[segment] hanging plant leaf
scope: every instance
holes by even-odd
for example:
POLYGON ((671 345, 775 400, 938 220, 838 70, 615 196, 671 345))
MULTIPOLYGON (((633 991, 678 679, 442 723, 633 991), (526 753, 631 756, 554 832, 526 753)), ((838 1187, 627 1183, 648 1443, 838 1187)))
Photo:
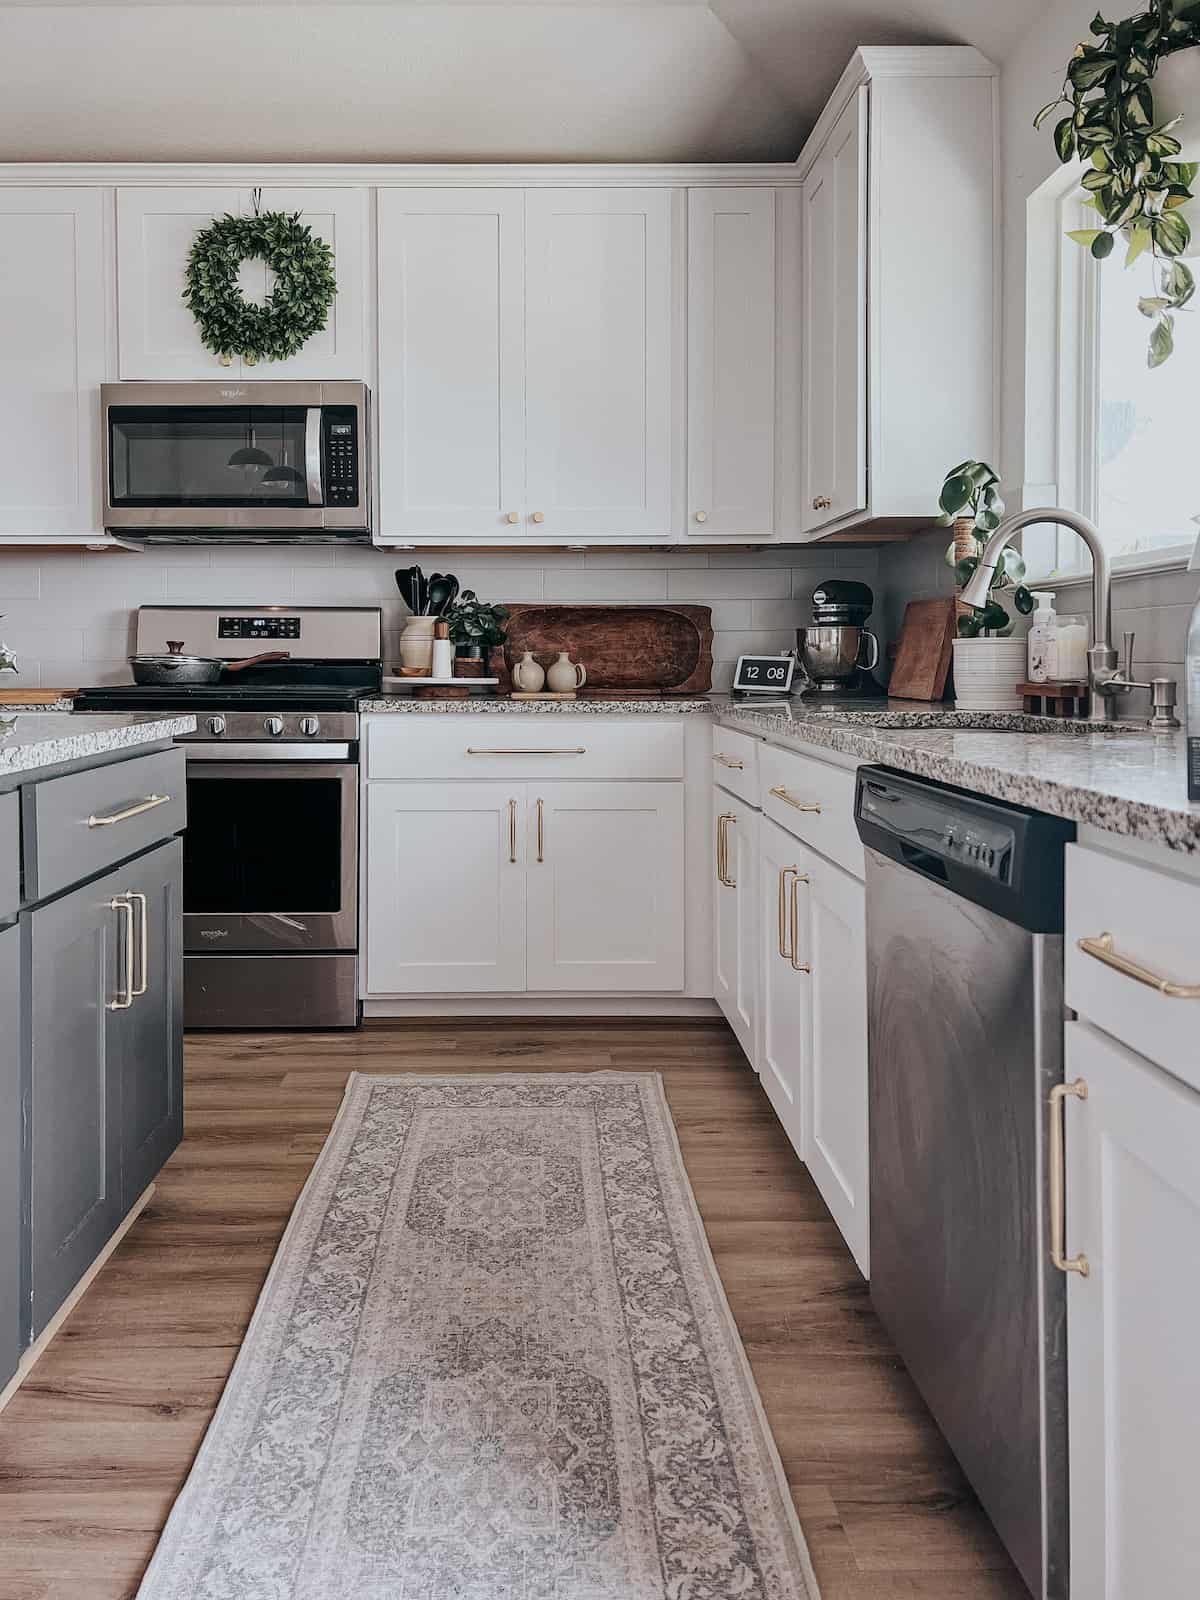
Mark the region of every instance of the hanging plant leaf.
POLYGON ((1035 602, 1033 593, 1023 583, 1018 585, 1014 591, 1013 598, 1014 605, 1019 614, 1026 615, 1031 614, 1035 607, 1035 602))
POLYGON ((1102 260, 1108 257, 1113 251, 1115 243, 1113 234, 1107 231, 1100 231, 1092 241, 1090 248, 1092 256, 1098 260, 1102 260))
POLYGON ((1171 355, 1174 347, 1173 336, 1173 320, 1168 314, 1163 314, 1156 323, 1150 335, 1148 359, 1147 365, 1152 369, 1162 365, 1171 355))

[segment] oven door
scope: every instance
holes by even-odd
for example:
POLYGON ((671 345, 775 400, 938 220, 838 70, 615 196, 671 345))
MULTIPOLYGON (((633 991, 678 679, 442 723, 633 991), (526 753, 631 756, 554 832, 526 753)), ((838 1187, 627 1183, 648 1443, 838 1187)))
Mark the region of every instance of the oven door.
POLYGON ((295 953, 354 951, 357 945, 358 771, 354 762, 285 759, 187 761, 189 825, 184 837, 184 941, 188 953, 286 952, 295 953))

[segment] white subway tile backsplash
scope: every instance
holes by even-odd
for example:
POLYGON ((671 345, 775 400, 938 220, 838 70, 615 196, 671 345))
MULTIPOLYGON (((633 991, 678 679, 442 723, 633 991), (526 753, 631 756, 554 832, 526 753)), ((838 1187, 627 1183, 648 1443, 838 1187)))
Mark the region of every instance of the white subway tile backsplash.
MULTIPOLYGON (((0 551, 0 633, 18 650, 24 687, 128 681, 133 613, 141 603, 198 604, 378 604, 384 608, 387 657, 391 659, 406 614, 394 582, 395 569, 420 564, 426 572, 453 570, 462 584, 489 600, 594 603, 652 603, 659 599, 709 605, 713 613, 715 682, 726 688, 738 653, 789 650, 816 582, 837 572, 846 552, 815 548, 718 551, 687 549, 678 551, 480 552, 377 550, 356 546, 229 548, 188 546, 136 552, 0 551)), ((872 581, 878 552, 867 549, 855 574, 872 581)))

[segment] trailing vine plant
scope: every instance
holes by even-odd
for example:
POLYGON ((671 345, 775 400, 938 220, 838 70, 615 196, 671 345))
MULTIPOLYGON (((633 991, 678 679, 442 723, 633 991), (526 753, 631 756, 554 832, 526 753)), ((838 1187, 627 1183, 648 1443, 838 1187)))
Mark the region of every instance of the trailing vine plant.
POLYGON ((1085 203, 1098 214, 1099 226, 1069 231, 1069 236, 1101 261, 1113 252, 1119 234, 1126 246, 1126 267, 1146 254, 1151 263, 1151 294, 1138 298, 1139 309, 1151 322, 1147 365, 1157 367, 1170 357, 1174 343, 1174 315, 1190 302, 1196 287, 1193 273, 1181 258, 1190 243, 1191 229, 1181 210, 1193 197, 1193 186, 1200 164, 1180 161, 1181 144, 1170 131, 1180 119, 1157 123, 1151 82, 1162 60, 1171 53, 1200 45, 1200 0, 1153 0, 1147 9, 1114 24, 1097 13, 1090 26, 1093 42, 1080 42, 1068 64, 1061 97, 1040 109, 1033 123, 1038 128, 1062 105, 1069 109, 1052 130, 1056 151, 1063 164, 1079 158, 1090 163, 1081 181, 1088 195, 1085 203))
MULTIPOLYGON (((976 571, 990 535, 1001 525, 1005 507, 1000 495, 1000 477, 988 463, 968 459, 947 472, 939 497, 938 526, 956 526, 956 537, 946 551, 945 562, 954 570, 956 585, 961 589, 976 571)), ((1010 546, 1004 550, 989 586, 989 599, 985 609, 959 615, 956 629, 963 638, 1008 637, 1014 630, 1014 620, 995 595, 1010 590, 1015 610, 1026 615, 1034 609, 1033 595, 1024 583, 1026 568, 1022 555, 1010 546)))

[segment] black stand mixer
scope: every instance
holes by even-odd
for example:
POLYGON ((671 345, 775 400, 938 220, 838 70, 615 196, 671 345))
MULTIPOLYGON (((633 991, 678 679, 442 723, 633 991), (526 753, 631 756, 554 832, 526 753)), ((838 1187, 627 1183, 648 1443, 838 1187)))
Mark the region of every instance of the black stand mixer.
POLYGON ((832 579, 822 582, 813 593, 813 625, 797 628, 797 655, 807 682, 801 693, 825 696, 880 697, 885 691, 872 675, 881 655, 878 637, 865 626, 874 604, 872 588, 857 581, 832 579))

